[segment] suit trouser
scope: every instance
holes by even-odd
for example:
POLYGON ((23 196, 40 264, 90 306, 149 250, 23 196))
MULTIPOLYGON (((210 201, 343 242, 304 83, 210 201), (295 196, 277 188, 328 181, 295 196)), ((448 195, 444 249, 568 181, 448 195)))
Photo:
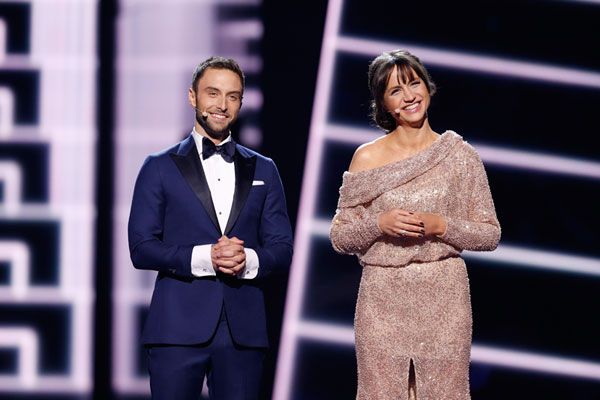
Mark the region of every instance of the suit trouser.
POLYGON ((254 400, 259 398, 260 383, 265 352, 265 348, 250 348, 237 345, 232 339, 227 320, 226 314, 223 307, 220 320, 213 337, 206 343, 198 345, 154 345, 147 348, 151 390, 153 400, 199 400, 205 375, 206 375, 210 400, 254 400))

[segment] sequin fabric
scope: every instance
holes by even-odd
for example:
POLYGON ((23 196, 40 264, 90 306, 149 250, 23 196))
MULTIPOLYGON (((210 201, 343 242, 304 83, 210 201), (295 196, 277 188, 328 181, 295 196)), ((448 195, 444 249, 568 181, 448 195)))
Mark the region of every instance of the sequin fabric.
POLYGON ((356 173, 344 172, 337 212, 331 224, 330 237, 334 249, 339 253, 357 255, 363 269, 355 315, 355 330, 358 371, 358 386, 357 399, 408 399, 408 382, 410 359, 414 363, 416 383, 416 399, 421 400, 470 400, 468 374, 471 343, 472 321, 468 278, 465 265, 459 254, 463 250, 494 250, 500 240, 500 229, 483 164, 475 150, 453 131, 446 131, 431 146, 409 158, 373 169, 356 173), (442 236, 422 239, 388 237, 377 226, 377 214, 393 208, 441 214, 447 219, 447 230, 442 236))

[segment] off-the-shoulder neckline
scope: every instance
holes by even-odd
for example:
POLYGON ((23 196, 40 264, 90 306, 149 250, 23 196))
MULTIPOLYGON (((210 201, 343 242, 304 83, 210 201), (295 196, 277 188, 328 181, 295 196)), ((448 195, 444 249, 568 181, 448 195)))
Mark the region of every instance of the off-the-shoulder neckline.
POLYGON ((399 160, 390 162, 377 167, 372 168, 354 172, 346 171, 345 170, 344 175, 354 176, 358 176, 362 174, 366 175, 370 173, 380 171, 390 167, 398 165, 428 154, 432 151, 444 141, 447 137, 455 135, 460 136, 452 130, 447 130, 437 137, 430 145, 414 154, 406 158, 399 160))

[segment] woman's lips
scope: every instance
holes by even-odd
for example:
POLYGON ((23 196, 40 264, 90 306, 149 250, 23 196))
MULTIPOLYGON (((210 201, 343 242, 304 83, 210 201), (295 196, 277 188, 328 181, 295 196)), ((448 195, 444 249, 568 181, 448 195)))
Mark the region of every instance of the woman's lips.
POLYGON ((420 108, 420 102, 418 102, 413 104, 412 104, 403 108, 403 110, 409 113, 413 113, 417 112, 420 108))

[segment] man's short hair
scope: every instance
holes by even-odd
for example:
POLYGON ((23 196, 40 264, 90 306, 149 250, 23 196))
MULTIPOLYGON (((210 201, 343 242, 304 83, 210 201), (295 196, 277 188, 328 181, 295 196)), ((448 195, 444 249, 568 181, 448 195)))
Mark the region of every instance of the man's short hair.
POLYGON ((218 56, 213 56, 197 65, 194 71, 192 78, 192 87, 194 91, 196 91, 198 82, 201 78, 207 69, 224 69, 229 70, 237 74, 241 80, 242 88, 242 95, 245 87, 245 77, 239 65, 235 60, 218 56))

